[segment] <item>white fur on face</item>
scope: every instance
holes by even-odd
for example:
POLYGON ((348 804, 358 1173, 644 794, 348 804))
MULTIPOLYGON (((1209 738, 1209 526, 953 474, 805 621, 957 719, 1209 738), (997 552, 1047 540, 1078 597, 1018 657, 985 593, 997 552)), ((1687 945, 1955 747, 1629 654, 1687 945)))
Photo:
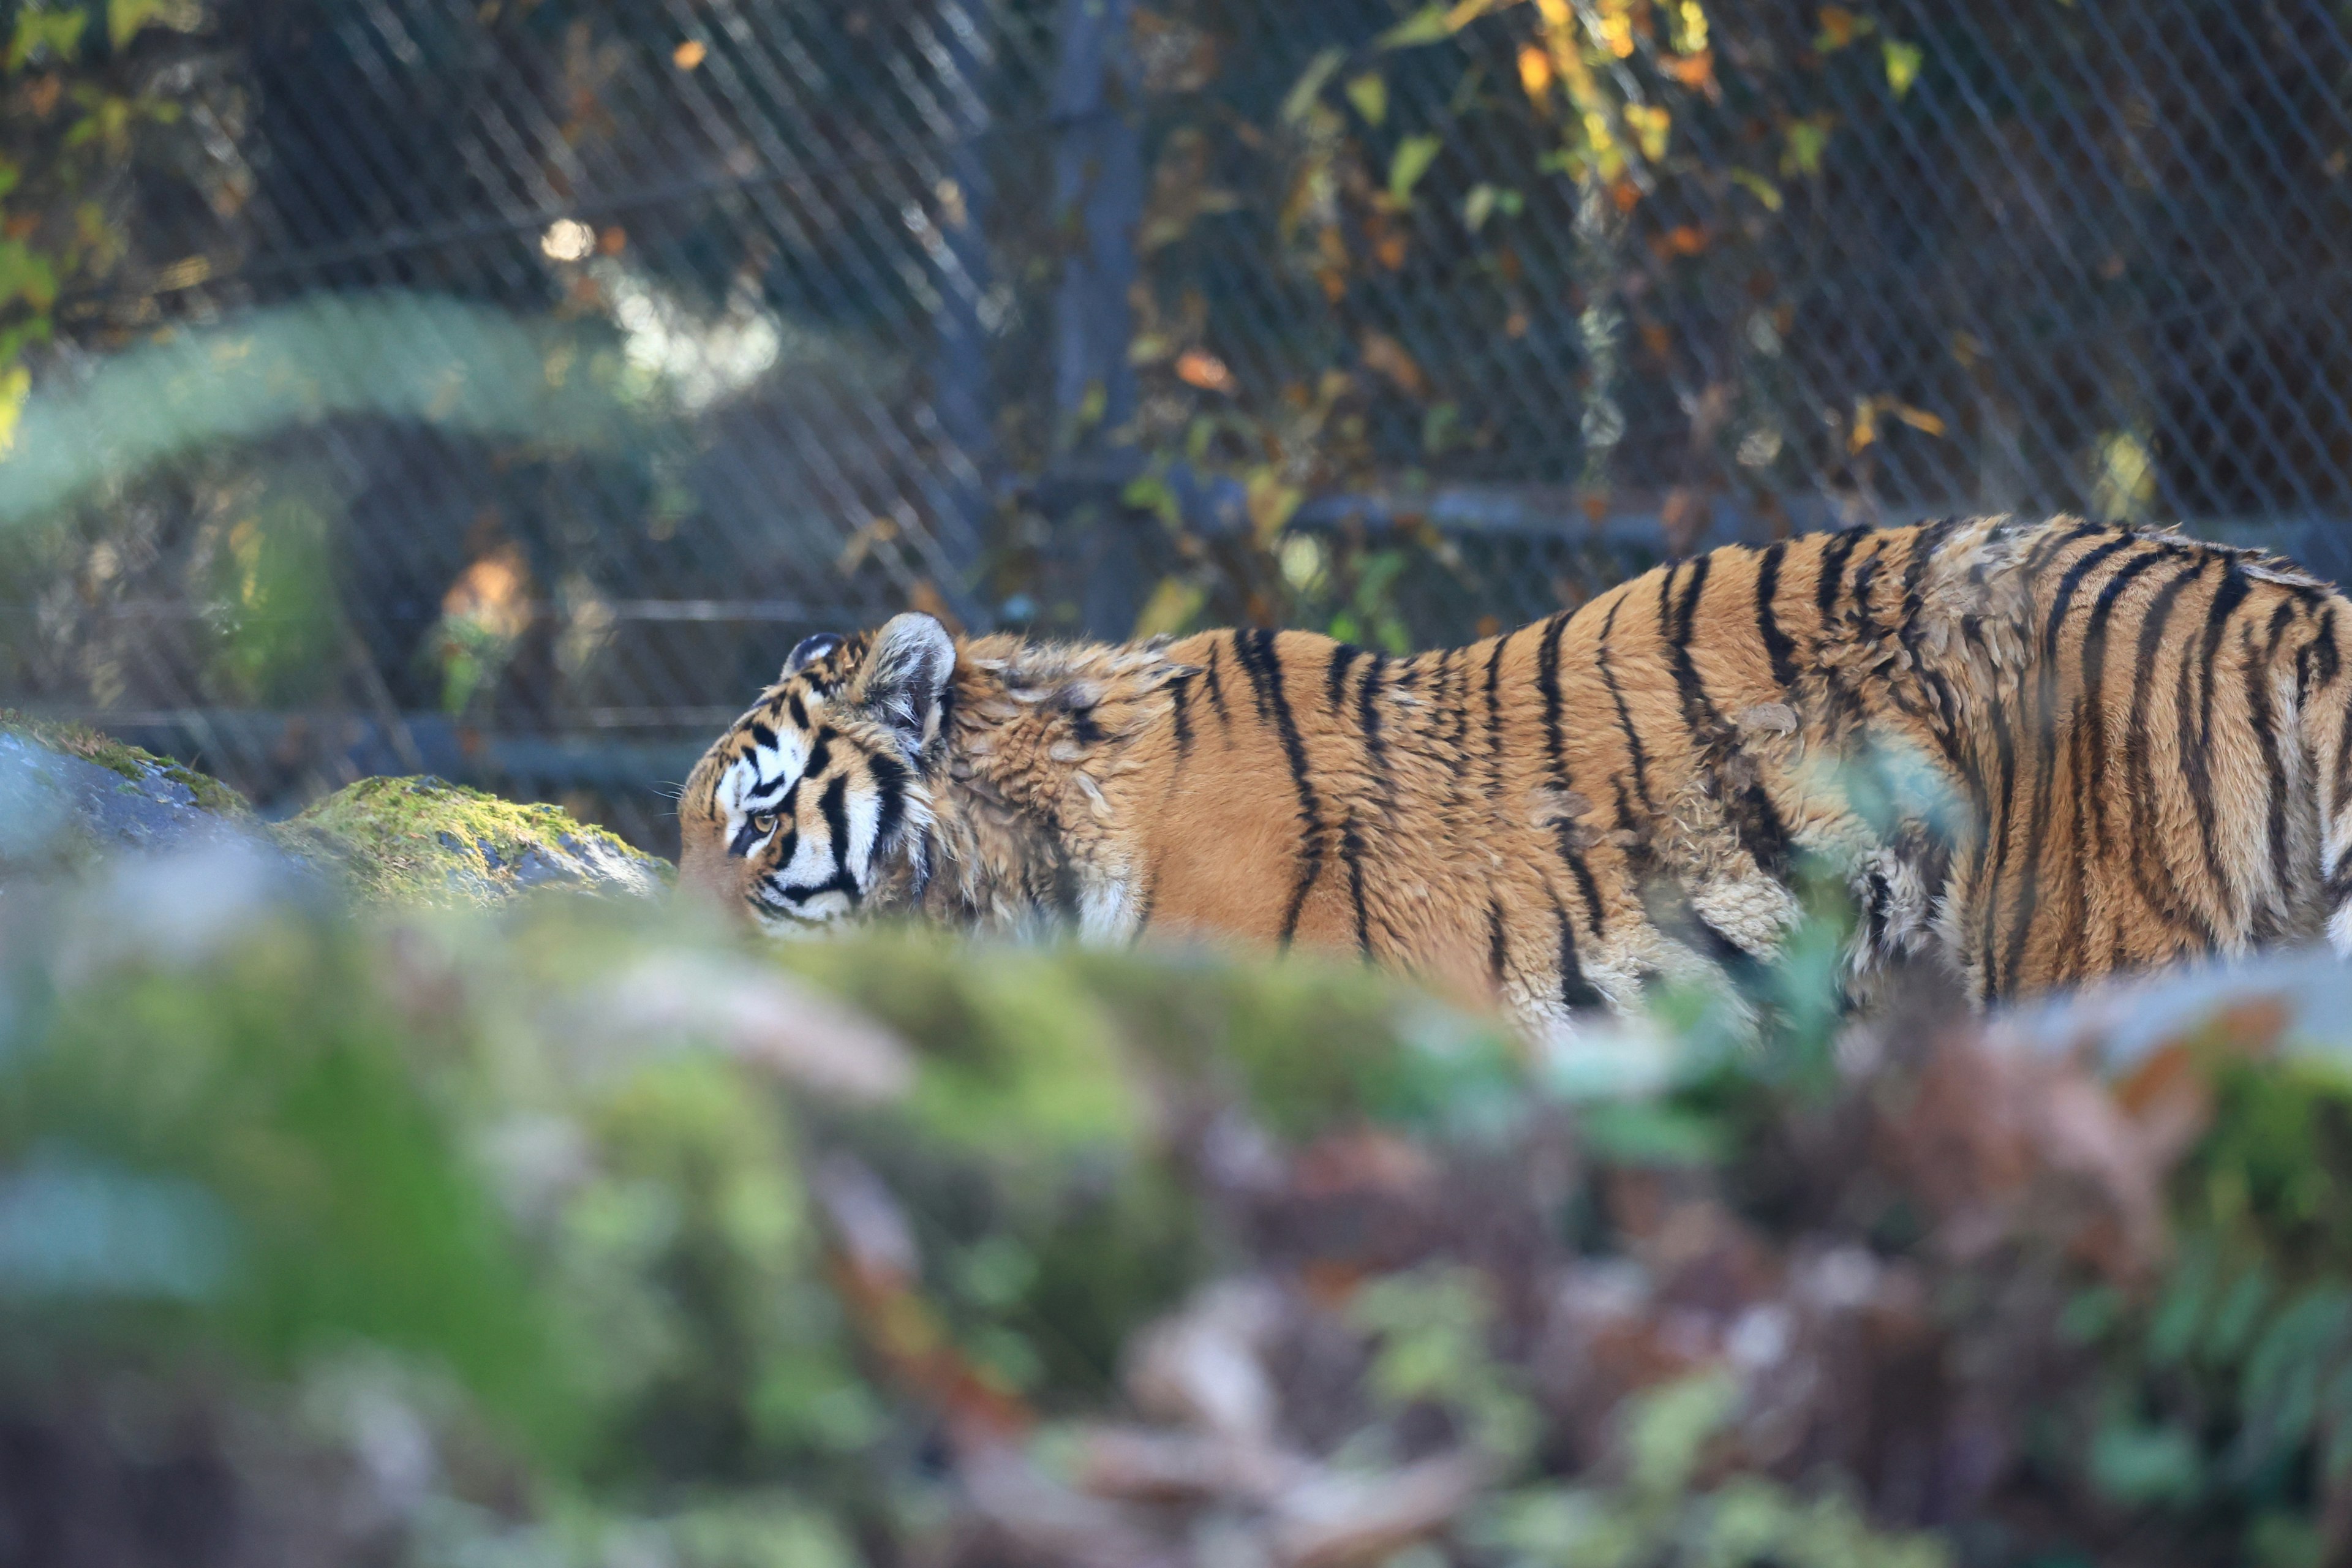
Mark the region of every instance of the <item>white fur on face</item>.
POLYGON ((779 731, 776 747, 755 746, 730 766, 714 795, 724 822, 727 841, 730 846, 745 821, 761 811, 778 809, 784 796, 805 766, 811 748, 809 739, 789 727, 779 731))

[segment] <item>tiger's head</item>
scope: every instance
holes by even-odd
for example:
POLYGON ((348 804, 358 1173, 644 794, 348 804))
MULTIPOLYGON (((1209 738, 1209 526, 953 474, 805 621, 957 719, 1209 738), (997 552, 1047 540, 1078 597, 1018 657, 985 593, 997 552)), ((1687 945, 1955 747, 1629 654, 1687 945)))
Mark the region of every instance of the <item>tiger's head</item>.
POLYGON ((939 765, 958 653, 941 623, 924 614, 900 614, 871 635, 808 637, 793 649, 776 683, 698 761, 680 796, 679 886, 747 916, 770 934, 798 934, 857 913, 910 907, 919 899, 929 876, 931 803, 928 781, 939 765))

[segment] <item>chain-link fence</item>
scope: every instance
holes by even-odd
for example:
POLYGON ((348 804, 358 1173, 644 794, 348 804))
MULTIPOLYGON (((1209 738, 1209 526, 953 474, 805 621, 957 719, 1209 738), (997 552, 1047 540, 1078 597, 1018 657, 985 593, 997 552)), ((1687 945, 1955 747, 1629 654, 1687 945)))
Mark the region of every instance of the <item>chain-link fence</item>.
POLYGON ((278 806, 368 771, 425 770, 572 803, 661 847, 659 793, 804 631, 870 622, 911 603, 978 625, 1103 636, 1252 616, 1422 643, 1531 618, 1646 562, 1711 540, 1962 510, 2084 509, 2266 540, 2340 573, 2352 509, 2352 25, 2333 0, 2060 0, 1708 8, 1696 0, 1413 5, 1371 0, 740 0, 719 3, 191 0, 62 24, 68 6, 13 5, 0 124, 10 170, 0 309, 32 388, 4 384, 15 446, 0 470, 0 702, 79 717, 214 769, 278 806))

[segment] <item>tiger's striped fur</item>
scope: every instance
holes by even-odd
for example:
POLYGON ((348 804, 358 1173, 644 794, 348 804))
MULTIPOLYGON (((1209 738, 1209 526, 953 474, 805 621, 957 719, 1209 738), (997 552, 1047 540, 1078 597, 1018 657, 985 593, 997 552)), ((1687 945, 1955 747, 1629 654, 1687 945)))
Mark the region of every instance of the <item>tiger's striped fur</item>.
POLYGON ((1793 876, 1807 858, 1844 878, 1865 912, 1853 957, 1858 976, 1906 953, 1940 957, 1979 1002, 2176 958, 2317 934, 2352 947, 2352 604, 2285 563, 2147 529, 1996 517, 1725 548, 1634 578, 1575 610, 1469 647, 1396 658, 1300 632, 1220 631, 1136 647, 1045 647, 998 636, 955 644, 927 616, 900 616, 875 636, 806 644, 782 679, 704 757, 682 796, 683 877, 780 930, 858 910, 913 909, 968 925, 1062 919, 1108 941, 1166 931, 1352 950, 1464 992, 1497 994, 1528 1027, 1559 1031, 1583 1008, 1626 1009, 1657 975, 1750 980, 1800 919, 1793 876))

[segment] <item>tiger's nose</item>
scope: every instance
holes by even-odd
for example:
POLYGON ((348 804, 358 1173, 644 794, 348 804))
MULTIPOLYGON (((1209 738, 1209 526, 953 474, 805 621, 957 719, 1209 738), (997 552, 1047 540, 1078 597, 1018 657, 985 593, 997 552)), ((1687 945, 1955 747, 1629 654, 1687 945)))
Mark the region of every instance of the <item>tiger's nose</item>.
POLYGON ((680 900, 706 909, 717 909, 736 919, 748 920, 748 915, 732 893, 730 873, 734 864, 731 858, 701 845, 687 848, 681 855, 674 896, 680 900))

